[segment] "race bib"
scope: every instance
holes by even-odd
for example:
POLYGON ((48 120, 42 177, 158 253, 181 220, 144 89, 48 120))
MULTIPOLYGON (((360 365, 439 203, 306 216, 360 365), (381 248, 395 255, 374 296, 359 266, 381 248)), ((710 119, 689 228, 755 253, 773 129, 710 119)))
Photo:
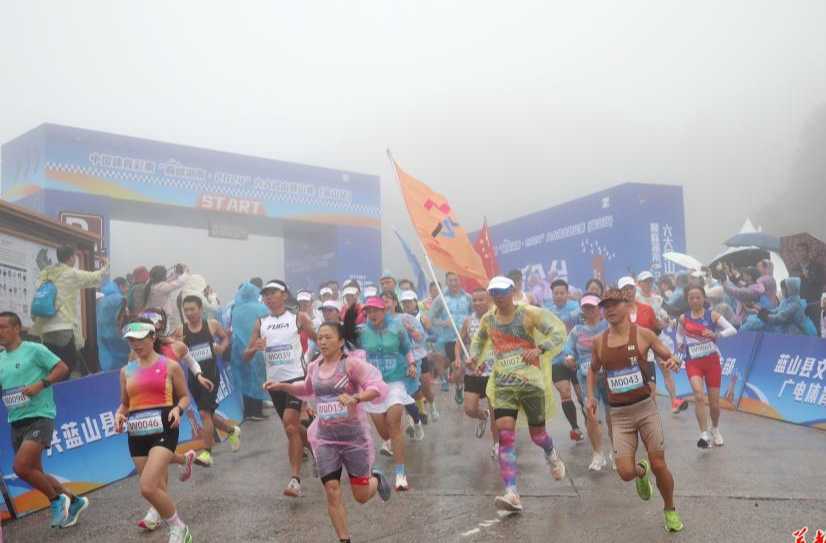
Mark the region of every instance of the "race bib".
POLYGON ((292 363, 296 360, 292 352, 292 345, 286 344, 288 345, 280 345, 268 346, 265 351, 264 356, 266 363, 273 365, 284 365, 292 363))
POLYGON ((30 404, 31 400, 32 399, 22 393, 22 392, 25 387, 22 386, 3 391, 3 403, 9 411, 26 407, 30 404))
POLYGON ((348 407, 337 401, 332 401, 330 402, 319 402, 316 406, 316 413, 322 420, 328 420, 342 418, 346 417, 348 414, 348 407))
POLYGON ((622 393, 631 391, 644 386, 644 380, 640 369, 637 365, 619 370, 608 371, 607 380, 609 390, 614 393, 622 393))
POLYGON ((508 356, 498 361, 498 369, 502 371, 502 372, 511 373, 523 368, 527 365, 523 359, 521 353, 508 356))
POLYGON ((688 354, 691 359, 696 359, 705 357, 710 356, 716 353, 716 347, 713 341, 706 341, 705 342, 689 345, 688 346, 688 354))
POLYGON ((190 348, 190 354, 196 361, 200 362, 211 359, 213 356, 210 344, 206 343, 201 343, 194 346, 190 348))
POLYGON ((145 436, 163 433, 164 428, 161 410, 150 410, 137 413, 128 417, 128 434, 131 436, 145 436))

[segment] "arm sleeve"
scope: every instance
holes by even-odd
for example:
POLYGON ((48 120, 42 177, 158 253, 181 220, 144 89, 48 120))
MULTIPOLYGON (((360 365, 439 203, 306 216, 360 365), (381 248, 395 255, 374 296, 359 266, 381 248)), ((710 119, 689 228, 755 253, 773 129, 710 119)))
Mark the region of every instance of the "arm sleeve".
POLYGON ((348 357, 345 362, 346 370, 350 379, 354 381, 361 391, 373 390, 379 395, 369 403, 378 404, 383 402, 387 394, 388 389, 388 385, 383 381, 381 373, 377 368, 366 362, 363 351, 354 351, 348 357))
POLYGON ((188 351, 181 359, 181 361, 189 370, 192 374, 196 376, 202 372, 201 368, 198 362, 193 358, 188 351))
POLYGON ((737 332, 736 328, 730 323, 721 315, 719 315, 717 323, 717 327, 720 329, 719 332, 721 338, 725 338, 730 337, 736 334, 737 332))

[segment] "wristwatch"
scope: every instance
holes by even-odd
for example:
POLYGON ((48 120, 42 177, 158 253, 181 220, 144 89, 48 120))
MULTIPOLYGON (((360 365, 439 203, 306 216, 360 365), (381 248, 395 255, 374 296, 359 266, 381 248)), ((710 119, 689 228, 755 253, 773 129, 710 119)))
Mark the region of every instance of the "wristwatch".
POLYGON ((40 381, 44 389, 50 387, 52 383, 51 383, 48 379, 44 378, 40 381))

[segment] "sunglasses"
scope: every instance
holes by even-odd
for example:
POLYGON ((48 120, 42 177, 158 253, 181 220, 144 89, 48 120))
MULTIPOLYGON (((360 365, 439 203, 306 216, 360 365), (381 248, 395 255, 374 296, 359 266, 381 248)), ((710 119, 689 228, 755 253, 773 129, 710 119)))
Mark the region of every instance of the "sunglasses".
POLYGON ((496 297, 505 296, 509 294, 510 294, 512 289, 508 288, 492 288, 494 289, 489 289, 488 291, 491 297, 496 297))
POLYGON ((144 312, 139 315, 140 318, 148 320, 154 324, 164 321, 164 317, 160 314, 155 312, 144 312))

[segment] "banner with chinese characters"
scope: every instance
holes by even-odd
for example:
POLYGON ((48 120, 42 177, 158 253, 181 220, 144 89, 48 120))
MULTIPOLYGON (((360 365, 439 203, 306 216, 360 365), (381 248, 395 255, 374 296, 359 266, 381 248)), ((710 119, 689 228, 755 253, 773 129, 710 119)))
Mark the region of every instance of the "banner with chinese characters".
MULTIPOLYGON (((736 410, 740 400, 755 351, 759 346, 761 334, 744 332, 729 338, 719 340, 718 345, 721 355, 721 407, 725 409, 736 410)), ((684 367, 675 376, 675 385, 677 396, 681 398, 693 398, 693 392, 684 367)), ((668 348, 674 351, 676 328, 664 332, 661 337, 668 348)), ((657 382, 658 394, 668 395, 661 369, 658 364, 657 369, 657 382)))
POLYGON ((754 360, 739 407, 741 411, 807 426, 826 429, 826 340, 820 338, 769 334, 762 334, 762 341, 754 360))
MULTIPOLYGON (((51 448, 43 455, 43 465, 46 472, 58 478, 75 494, 82 494, 107 485, 133 474, 135 469, 129 453, 126 434, 116 434, 114 424, 116 410, 120 402, 119 371, 112 371, 65 382, 55 385, 55 399, 57 406, 57 414, 51 448)), ((22 516, 48 506, 45 496, 16 477, 13 470, 14 455, 10 440, 11 431, 4 409, 0 411, 0 467, 16 516, 22 516)), ((219 364, 222 377, 218 398, 220 406, 216 412, 233 424, 238 424, 243 415, 242 400, 226 370, 219 364)), ((200 421, 196 409, 190 409, 182 420, 178 450, 180 452, 202 446, 201 441, 192 439, 200 437, 200 421)))

